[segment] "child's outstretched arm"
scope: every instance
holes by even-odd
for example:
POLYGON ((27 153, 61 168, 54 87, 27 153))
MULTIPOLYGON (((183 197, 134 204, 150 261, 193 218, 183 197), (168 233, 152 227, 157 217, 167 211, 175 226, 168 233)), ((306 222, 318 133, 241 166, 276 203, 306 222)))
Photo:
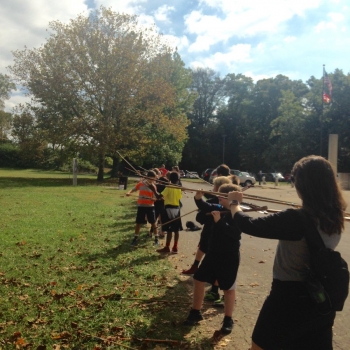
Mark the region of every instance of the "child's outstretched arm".
POLYGON ((132 193, 137 191, 133 188, 134 189, 129 190, 126 194, 126 196, 130 196, 131 194, 132 193))
POLYGON ((203 196, 203 192, 201 191, 197 191, 194 197, 197 201, 198 200, 202 199, 203 196))

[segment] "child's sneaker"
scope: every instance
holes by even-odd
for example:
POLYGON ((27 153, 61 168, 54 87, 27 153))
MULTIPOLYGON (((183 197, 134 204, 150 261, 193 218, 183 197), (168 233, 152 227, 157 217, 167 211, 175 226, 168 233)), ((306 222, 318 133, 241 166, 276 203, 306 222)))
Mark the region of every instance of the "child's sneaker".
POLYGON ((177 247, 173 247, 172 249, 172 253, 175 254, 179 253, 178 252, 178 248, 177 247))
POLYGON ((227 335, 231 333, 234 325, 234 320, 233 322, 232 318, 224 316, 223 324, 221 328, 221 333, 225 335, 227 335))
POLYGON ((134 237, 133 241, 131 243, 132 246, 138 246, 138 238, 134 237))
POLYGON ((220 297, 219 293, 215 293, 211 291, 207 291, 205 295, 204 300, 209 301, 214 301, 220 299, 220 297))
POLYGON ((224 294, 222 297, 214 301, 213 304, 214 307, 224 307, 224 294))
POLYGON ((170 248, 166 246, 160 249, 156 250, 156 252, 161 253, 169 253, 170 252, 170 248))
POLYGON ((155 238, 154 245, 159 246, 159 242, 158 238, 155 238))
POLYGON ((198 266, 193 265, 189 268, 191 269, 185 270, 183 270, 182 273, 184 275, 192 275, 198 270, 198 266))
POLYGON ((191 309, 193 310, 190 310, 189 314, 187 318, 183 323, 184 326, 192 326, 196 325, 199 321, 203 320, 203 317, 200 311, 191 309))

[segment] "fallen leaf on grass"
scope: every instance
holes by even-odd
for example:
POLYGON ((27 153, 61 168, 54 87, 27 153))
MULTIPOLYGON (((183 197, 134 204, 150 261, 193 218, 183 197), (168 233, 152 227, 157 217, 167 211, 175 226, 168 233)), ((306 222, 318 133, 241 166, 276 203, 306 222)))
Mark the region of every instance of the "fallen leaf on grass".
POLYGON ((15 341, 16 339, 21 337, 21 332, 14 332, 10 338, 11 341, 15 341))
POLYGON ((52 335, 52 339, 56 340, 59 339, 68 339, 72 337, 72 336, 69 332, 65 331, 63 332, 62 332, 59 334, 54 334, 52 335))
POLYGON ((25 341, 26 340, 22 338, 18 338, 16 342, 15 341, 16 349, 20 349, 25 348, 31 345, 32 344, 30 344, 25 341))

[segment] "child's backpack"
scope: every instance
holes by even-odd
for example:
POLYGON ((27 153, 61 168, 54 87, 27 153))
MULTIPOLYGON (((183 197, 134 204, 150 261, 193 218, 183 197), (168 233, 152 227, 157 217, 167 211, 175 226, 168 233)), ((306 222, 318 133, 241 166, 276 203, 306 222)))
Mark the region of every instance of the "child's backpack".
POLYGON ((315 225, 312 222, 312 225, 308 225, 308 229, 305 237, 310 251, 311 259, 311 265, 309 268, 309 275, 305 283, 311 297, 314 302, 319 313, 323 314, 327 314, 332 311, 342 311, 345 301, 347 298, 349 290, 349 274, 348 265, 339 252, 325 247, 324 243, 315 225))
POLYGON ((201 228, 197 226, 194 222, 190 221, 187 221, 186 224, 187 230, 190 231, 196 231, 201 229, 201 228))

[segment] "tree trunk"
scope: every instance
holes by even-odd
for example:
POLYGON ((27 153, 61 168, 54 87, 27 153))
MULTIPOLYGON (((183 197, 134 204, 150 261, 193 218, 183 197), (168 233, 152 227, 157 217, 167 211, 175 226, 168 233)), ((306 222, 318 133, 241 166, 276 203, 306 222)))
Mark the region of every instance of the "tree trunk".
POLYGON ((98 170, 98 174, 97 181, 101 181, 101 183, 104 179, 104 161, 105 157, 104 154, 100 153, 99 155, 98 170))
POLYGON ((120 164, 119 159, 118 157, 112 157, 113 161, 113 163, 111 173, 111 178, 117 178, 118 176, 119 168, 120 164))

